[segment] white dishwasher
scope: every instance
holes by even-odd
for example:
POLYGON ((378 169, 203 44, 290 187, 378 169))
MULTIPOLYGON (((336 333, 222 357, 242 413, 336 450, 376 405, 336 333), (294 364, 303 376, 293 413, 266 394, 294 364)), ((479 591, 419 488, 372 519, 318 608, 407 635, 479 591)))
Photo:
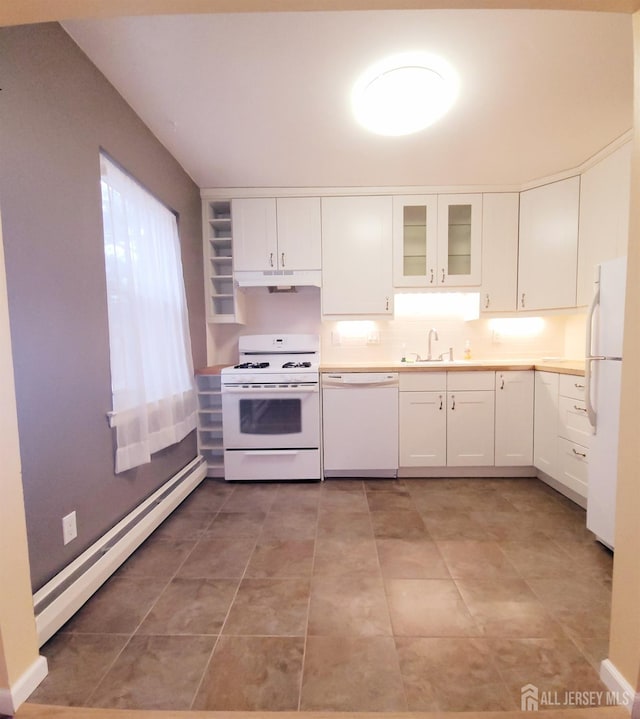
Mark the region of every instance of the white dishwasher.
POLYGON ((398 373, 374 372, 322 373, 323 443, 324 477, 344 476, 383 477, 396 477, 398 468, 398 373))

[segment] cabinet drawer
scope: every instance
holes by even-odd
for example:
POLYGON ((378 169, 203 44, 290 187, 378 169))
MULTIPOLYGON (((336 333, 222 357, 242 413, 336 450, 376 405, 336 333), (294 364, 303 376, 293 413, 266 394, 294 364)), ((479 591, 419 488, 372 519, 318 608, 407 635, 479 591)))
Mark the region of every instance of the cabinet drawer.
POLYGON ((558 401, 559 421, 558 431, 559 436, 571 441, 582 445, 586 447, 590 446, 592 434, 592 429, 588 420, 585 402, 581 400, 561 396, 558 401))
POLYGON ((451 372, 447 372, 447 387, 448 391, 459 391, 476 390, 478 391, 489 390, 493 391, 495 387, 495 372, 483 371, 455 371, 451 372))
POLYGON ((564 485, 578 494, 583 498, 587 498, 588 474, 588 468, 589 450, 585 447, 562 438, 559 438, 558 442, 559 458, 559 473, 558 480, 564 485))
POLYGON ((559 375, 559 395, 579 400, 584 400, 585 396, 585 381, 583 377, 571 375, 559 375))
POLYGON ((399 372, 399 391, 445 391, 447 383, 446 372, 441 372, 437 371, 431 372, 399 372))

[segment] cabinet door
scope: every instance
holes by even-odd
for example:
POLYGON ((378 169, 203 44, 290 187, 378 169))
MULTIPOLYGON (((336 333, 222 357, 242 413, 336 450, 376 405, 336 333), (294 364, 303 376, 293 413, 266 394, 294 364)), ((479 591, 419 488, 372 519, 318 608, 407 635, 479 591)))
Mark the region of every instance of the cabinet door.
POLYGON ((233 199, 232 205, 233 246, 234 258, 234 271, 260 271, 277 269, 276 198, 249 198, 247 199, 233 199))
POLYGON ((400 392, 399 439, 399 452, 400 466, 407 467, 446 466, 446 392, 441 392, 400 392))
POLYGON ((480 307, 482 312, 495 312, 514 311, 516 307, 517 285, 519 205, 519 193, 488 193, 483 195, 482 218, 483 225, 482 234, 482 283, 480 307))
POLYGON ((494 466, 494 403, 495 393, 491 391, 462 391, 460 392, 449 392, 447 396, 447 466, 494 466))
POLYGON ((629 225, 631 154, 631 141, 587 171, 581 176, 580 193, 577 298, 577 306, 584 306, 590 304, 594 291, 594 272, 596 266, 607 260, 627 254, 629 225))
POLYGON ((554 373, 535 371, 534 416, 534 466, 553 478, 558 478, 558 395, 559 375, 554 373))
POLYGON ((324 316, 384 316, 393 314, 392 267, 392 198, 383 196, 363 196, 359 197, 338 197, 322 198, 322 310, 324 316))
POLYGON ((397 196, 393 198, 393 246, 394 268, 394 287, 427 287, 436 285, 437 251, 437 195, 417 196, 397 196))
POLYGON ((574 177, 542 186, 520 193, 520 223, 518 279, 518 310, 535 310, 574 307, 576 303, 576 280, 579 194, 580 177, 574 177))
POLYGON ((436 281, 439 285, 450 286, 472 286, 479 285, 481 281, 482 202, 482 194, 438 195, 438 240, 436 281))
POLYGON ((277 267, 282 270, 319 270, 321 266, 321 227, 320 198, 278 198, 276 206, 277 214, 277 267))
POLYGON ((528 466, 533 464, 534 387, 534 376, 532 371, 507 371, 496 372, 495 419, 495 466, 528 466))

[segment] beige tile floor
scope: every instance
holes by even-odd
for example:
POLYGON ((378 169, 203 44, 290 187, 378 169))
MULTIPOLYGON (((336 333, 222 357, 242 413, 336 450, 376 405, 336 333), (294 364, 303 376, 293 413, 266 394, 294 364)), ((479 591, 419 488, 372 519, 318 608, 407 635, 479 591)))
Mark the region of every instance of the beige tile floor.
POLYGON ((43 649, 51 673, 29 701, 36 703, 88 707, 165 710, 441 712, 517 710, 522 685, 534 684, 548 701, 566 702, 568 692, 604 691, 596 669, 607 653, 612 557, 585 528, 585 512, 535 479, 413 479, 409 480, 333 480, 322 483, 234 484, 207 479, 43 649))

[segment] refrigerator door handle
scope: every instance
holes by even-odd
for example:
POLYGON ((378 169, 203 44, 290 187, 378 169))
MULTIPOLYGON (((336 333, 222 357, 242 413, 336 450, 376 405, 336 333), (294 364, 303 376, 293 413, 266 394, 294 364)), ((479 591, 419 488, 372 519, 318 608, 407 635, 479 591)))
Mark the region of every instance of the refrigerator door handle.
POLYGON ((592 362, 597 359, 592 353, 592 336, 594 316, 600 301, 600 291, 598 286, 589 308, 586 324, 586 341, 585 364, 585 404, 587 412, 587 416, 592 427, 595 433, 597 421, 597 412, 591 400, 592 369, 592 362))

